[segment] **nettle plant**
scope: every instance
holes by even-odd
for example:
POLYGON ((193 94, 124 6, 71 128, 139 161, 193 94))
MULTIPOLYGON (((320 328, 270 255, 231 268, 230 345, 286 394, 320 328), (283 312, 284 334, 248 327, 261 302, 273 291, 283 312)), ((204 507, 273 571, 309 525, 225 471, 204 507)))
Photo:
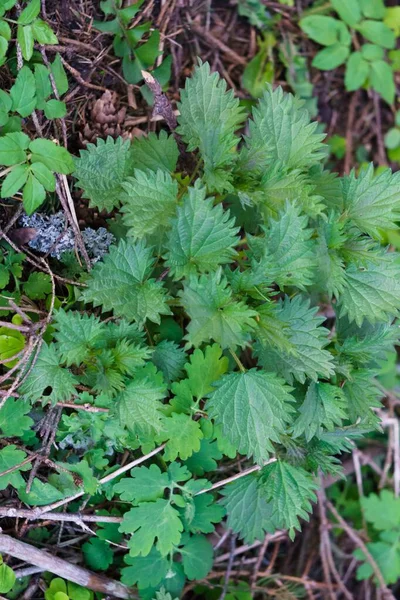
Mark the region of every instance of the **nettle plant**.
MULTIPOLYGON (((143 597, 152 598, 161 587, 178 597, 186 579, 202 579, 212 567, 213 547, 207 537, 221 521, 248 544, 279 528, 288 529, 291 539, 312 510, 318 473, 340 473, 339 453, 352 448, 352 440, 380 425, 373 409, 381 404, 374 380, 380 363, 398 339, 398 327, 393 321, 400 308, 400 256, 380 246, 379 229, 393 228, 400 215, 400 175, 387 170, 375 177, 373 167, 341 179, 323 169, 327 148, 299 98, 268 87, 247 123, 239 101, 207 64, 200 64, 181 93, 178 142, 165 132, 132 141, 102 140, 82 151, 75 172, 83 192, 99 210, 121 209, 120 239, 90 273, 76 310, 56 310, 52 342, 42 346, 34 371, 19 390, 21 411, 28 412, 30 402, 92 404, 97 412, 71 411, 63 415, 57 435, 60 465, 81 477, 85 491, 94 496, 88 506, 108 500, 123 522, 93 539, 89 554, 103 551, 97 568, 107 569, 113 562, 113 549, 106 540, 120 543, 124 535, 129 547, 121 572, 123 583, 137 585, 143 597), (147 462, 104 486, 98 483, 101 472, 110 472, 116 452, 135 451, 139 457, 155 450, 147 462), (225 482, 223 472, 235 473, 237 457, 247 462, 236 481, 225 482)), ((31 504, 57 501, 76 490, 76 480, 64 473, 52 475, 47 484, 35 478, 28 494, 20 470, 8 478, 23 501, 31 504)), ((7 468, 24 460, 23 451, 7 447, 7 468)))
POLYGON ((339 18, 335 18, 326 15, 312 14, 301 19, 300 26, 309 38, 326 47, 315 55, 312 62, 313 67, 323 70, 331 70, 345 64, 345 86, 348 91, 354 91, 363 87, 371 88, 380 94, 385 101, 392 105, 395 98, 394 65, 397 61, 396 40, 397 21, 390 9, 386 9, 383 0, 330 0, 331 7, 337 14, 339 18))

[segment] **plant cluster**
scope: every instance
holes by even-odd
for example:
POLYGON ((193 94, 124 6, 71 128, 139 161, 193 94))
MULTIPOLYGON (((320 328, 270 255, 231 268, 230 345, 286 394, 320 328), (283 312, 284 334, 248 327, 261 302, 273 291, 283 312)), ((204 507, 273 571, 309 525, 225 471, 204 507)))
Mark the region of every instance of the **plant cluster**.
POLYGON ((326 47, 315 55, 311 64, 320 70, 331 70, 346 64, 345 86, 348 91, 354 91, 365 86, 371 87, 389 104, 393 103, 395 96, 394 72, 397 68, 398 60, 398 52, 396 48, 398 14, 394 9, 386 8, 383 0, 331 0, 329 8, 333 10, 339 18, 321 14, 315 9, 311 9, 308 15, 301 19, 300 26, 310 39, 326 47))
POLYGON ((77 183, 94 208, 122 213, 118 239, 87 276, 82 293, 72 307, 56 308, 52 325, 31 372, 19 390, 19 399, 9 398, 0 409, 0 428, 5 438, 20 438, 28 449, 38 443, 30 413, 47 404, 67 406, 57 431, 56 472, 45 482, 36 475, 27 492, 24 473, 30 470, 26 452, 12 443, 0 450, 0 472, 13 471, 0 477, 0 488, 13 487, 22 502, 42 507, 83 490, 94 508, 105 499, 121 524, 102 524, 83 550, 86 563, 97 569, 120 568, 123 583, 137 585, 143 598, 153 598, 158 589, 178 597, 186 580, 203 579, 212 567, 213 549, 208 537, 221 520, 247 544, 279 529, 288 529, 292 538, 313 509, 318 472, 338 474, 341 470, 338 455, 352 447, 352 440, 380 426, 374 410, 381 396, 374 382, 381 361, 391 351, 399 336, 393 321, 400 308, 400 258, 380 245, 381 229, 395 228, 400 212, 400 178, 388 169, 376 176, 372 167, 341 179, 324 169, 326 147, 315 123, 311 123, 300 99, 268 87, 246 123, 247 136, 240 136, 247 115, 223 80, 206 63, 199 65, 181 93, 177 132, 186 148, 165 132, 130 141, 108 139, 89 146, 74 163, 77 183), (112 472, 118 453, 129 450, 148 462, 102 486, 102 475, 112 472), (233 482, 221 482, 218 467, 240 455, 253 467, 233 482), (129 550, 122 564, 112 548, 126 538, 129 550))

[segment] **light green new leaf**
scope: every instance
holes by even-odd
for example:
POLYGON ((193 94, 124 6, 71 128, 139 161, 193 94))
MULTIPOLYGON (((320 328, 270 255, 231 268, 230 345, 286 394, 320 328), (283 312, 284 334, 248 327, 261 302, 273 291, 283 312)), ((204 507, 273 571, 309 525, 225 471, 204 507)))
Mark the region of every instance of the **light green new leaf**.
POLYGON ((15 573, 12 568, 4 563, 0 564, 0 594, 8 594, 14 586, 16 581, 16 577, 15 573))
POLYGON ((239 99, 235 98, 232 91, 227 91, 226 82, 220 78, 217 73, 211 73, 209 63, 204 63, 197 67, 192 77, 186 79, 185 88, 181 93, 181 102, 177 105, 181 114, 178 118, 179 126, 177 130, 188 145, 188 151, 199 149, 200 155, 204 163, 204 178, 209 191, 222 192, 232 190, 232 175, 229 170, 235 159, 234 151, 240 139, 234 134, 244 120, 244 111, 240 106, 239 99))
POLYGON ((120 495, 121 501, 128 501, 137 504, 144 502, 151 502, 163 497, 165 488, 169 487, 169 477, 167 473, 161 471, 157 465, 153 464, 148 467, 136 467, 130 471, 131 478, 126 477, 114 485, 114 492, 120 495))
POLYGON ((7 399, 4 405, 0 409, 0 429, 4 437, 20 437, 24 435, 24 433, 30 429, 34 422, 28 415, 31 410, 29 400, 16 399, 11 397, 7 399))
POLYGON ((360 88, 365 82, 368 76, 369 72, 369 63, 364 58, 362 53, 357 51, 352 53, 349 58, 346 65, 345 80, 345 86, 348 91, 354 91, 360 88))
POLYGON ((39 15, 41 7, 41 0, 29 0, 28 4, 22 11, 17 21, 19 25, 26 25, 31 23, 39 15))
MULTIPOLYGON (((363 20, 357 28, 365 38, 375 44, 384 48, 391 49, 395 47, 396 36, 392 30, 386 25, 383 22, 371 20, 363 20)), ((343 0, 341 1, 345 2, 348 0, 343 0)))
POLYGON ((124 518, 119 530, 123 533, 133 534, 128 543, 130 550, 129 554, 134 557, 139 555, 146 556, 150 553, 152 547, 157 539, 156 547, 162 556, 166 556, 180 542, 183 525, 179 517, 179 513, 171 504, 169 500, 163 499, 158 499, 157 501, 142 503, 125 513, 124 518))
POLYGON ((112 246, 102 262, 97 262, 87 283, 88 287, 83 291, 83 299, 87 302, 93 302, 94 306, 102 306, 103 312, 112 310, 114 314, 136 321, 141 327, 147 318, 156 323, 160 323, 160 315, 167 315, 171 313, 166 303, 167 297, 161 281, 150 278, 154 263, 151 248, 147 248, 142 241, 134 245, 123 240, 116 246, 112 246))
POLYGON ((341 388, 326 383, 312 382, 308 388, 304 401, 299 409, 299 415, 293 426, 293 436, 294 438, 304 435, 308 442, 315 436, 319 437, 323 430, 334 431, 335 425, 342 426, 342 420, 346 418, 346 400, 341 388))
POLYGON ((20 388, 20 392, 28 397, 31 402, 41 400, 55 403, 59 401, 68 401, 75 392, 75 386, 78 382, 74 375, 67 369, 61 367, 59 358, 55 349, 54 344, 48 345, 44 343, 41 349, 34 368, 20 388))
POLYGON ((214 382, 220 379, 223 374, 228 370, 229 363, 228 358, 222 355, 221 347, 217 344, 206 347, 204 352, 199 349, 194 350, 190 357, 190 362, 185 365, 185 369, 188 377, 188 384, 194 397, 199 399, 204 397, 214 389, 214 382))
POLYGON ((290 94, 285 94, 280 87, 275 90, 269 87, 258 104, 253 110, 253 118, 249 123, 249 135, 246 141, 246 149, 242 151, 243 168, 248 168, 262 174, 267 166, 278 162, 288 169, 309 168, 323 158, 325 154, 325 146, 321 143, 326 135, 317 133, 317 122, 310 123, 309 113, 303 106, 303 102, 290 94))
POLYGON ((1 198, 7 198, 12 196, 18 192, 22 188, 26 182, 29 173, 29 169, 27 164, 22 164, 14 167, 4 180, 1 189, 1 198))
MULTIPOLYGON (((381 541, 373 542, 366 544, 368 550, 376 562, 384 580, 388 584, 395 584, 398 580, 400 576, 400 548, 399 535, 398 531, 387 531, 381 534, 381 541)), ((364 564, 358 567, 356 575, 358 580, 368 579, 375 574, 370 563, 366 558, 362 550, 357 548, 353 553, 358 560, 365 560, 364 564)))
POLYGON ((17 112, 24 118, 29 116, 36 107, 36 92, 35 79, 33 73, 27 66, 23 66, 18 74, 14 84, 10 90, 10 94, 12 101, 12 107, 13 111, 17 112))
POLYGON ((286 425, 290 421, 293 410, 291 404, 294 400, 290 394, 291 388, 274 374, 252 369, 243 373, 231 373, 222 377, 215 385, 216 390, 210 394, 207 406, 209 416, 214 419, 217 425, 221 425, 223 433, 241 454, 254 457, 255 461, 261 464, 270 457, 274 450, 273 442, 279 442, 280 436, 284 432, 286 425))
POLYGON ((25 211, 28 215, 33 214, 36 210, 44 201, 46 197, 46 191, 44 187, 33 174, 32 172, 29 172, 26 183, 23 189, 23 203, 25 211))
POLYGON ((56 188, 56 180, 54 174, 41 162, 37 162, 32 164, 30 168, 32 172, 35 176, 37 180, 41 183, 46 190, 50 192, 54 192, 56 188))
POLYGON ((344 63, 350 54, 350 50, 348 46, 340 43, 335 44, 327 47, 317 53, 314 57, 312 61, 312 66, 321 70, 332 70, 344 63))
POLYGON ((314 491, 318 487, 310 474, 300 467, 291 465, 281 460, 277 461, 264 467, 261 472, 260 479, 260 484, 265 495, 265 500, 270 503, 273 519, 276 527, 280 527, 288 529, 290 538, 293 539, 295 534, 295 529, 300 530, 299 518, 309 520, 309 514, 312 510, 311 502, 316 501, 316 497, 314 491))
POLYGON ((393 491, 385 489, 380 492, 380 497, 375 494, 371 494, 367 497, 361 498, 361 502, 364 512, 365 519, 370 523, 372 523, 375 529, 383 531, 398 529, 400 528, 400 498, 395 497, 393 491))
MULTIPOLYGON (((69 88, 68 79, 62 62, 61 55, 58 53, 50 67, 51 72, 52 72, 59 95, 61 96, 67 92, 69 88)), ((98 143, 103 140, 98 139, 98 143)))
POLYGON ((164 453, 165 460, 169 462, 174 461, 178 456, 181 460, 185 460, 200 449, 200 441, 203 437, 203 433, 198 422, 193 420, 189 415, 173 413, 170 418, 164 418, 162 422, 162 430, 158 436, 158 440, 161 442, 167 441, 164 453))
POLYGON ((24 163, 26 160, 26 151, 29 145, 30 140, 28 136, 21 132, 16 132, 12 133, 8 133, 0 138, 0 164, 6 166, 13 166, 19 163, 24 163))
POLYGON ((45 103, 44 111, 47 119, 51 119, 62 118, 66 116, 67 112, 66 104, 63 102, 55 99, 51 99, 45 103))
POLYGON ((251 544, 256 540, 262 541, 265 537, 265 533, 271 533, 275 531, 275 526, 272 516, 271 506, 267 502, 262 488, 260 487, 258 474, 251 474, 225 486, 221 492, 223 496, 221 503, 225 508, 227 512, 227 526, 240 536, 246 544, 251 544))
POLYGON ((141 556, 133 557, 129 555, 124 555, 124 560, 128 567, 121 569, 121 581, 126 585, 131 586, 137 584, 139 589, 157 586, 167 574, 169 567, 169 562, 168 558, 162 556, 157 549, 153 547, 147 556, 141 556))
POLYGON ((235 219, 230 217, 229 211, 224 211, 221 203, 214 206, 212 198, 206 199, 206 189, 197 185, 188 189, 182 205, 177 210, 177 216, 172 222, 166 245, 167 250, 166 259, 166 264, 171 270, 172 275, 177 279, 188 276, 193 273, 214 271, 221 265, 232 262, 237 254, 233 247, 239 242, 238 232, 239 228, 235 226, 235 219))
POLYGON ((396 316, 400 308, 400 257, 395 253, 382 253, 381 260, 368 262, 362 266, 350 264, 345 273, 345 282, 343 292, 339 300, 340 316, 347 315, 350 322, 355 321, 359 328, 365 319, 372 324, 378 322, 386 322, 388 318, 396 316))
POLYGON ((41 272, 37 271, 30 274, 27 281, 23 283, 23 288, 25 293, 31 300, 44 299, 46 295, 51 293, 52 288, 51 277, 46 273, 41 272))
POLYGON ((357 0, 360 6, 363 14, 366 18, 371 19, 382 19, 385 17, 386 9, 385 5, 384 0, 357 0))
POLYGON ((80 158, 75 158, 75 176, 77 180, 77 186, 82 189, 84 197, 89 199, 89 206, 110 212, 113 208, 118 207, 125 193, 121 185, 128 176, 133 174, 133 154, 129 141, 120 137, 115 140, 108 136, 107 140, 98 139, 96 145, 88 143, 87 150, 80 150, 80 158))
POLYGON ((345 213, 357 226, 363 232, 380 239, 379 229, 395 229, 400 216, 400 172, 392 173, 389 168, 375 176, 373 164, 366 169, 362 169, 358 177, 354 170, 342 180, 342 188, 345 213))
POLYGON ((307 36, 321 45, 328 46, 335 44, 338 40, 338 20, 328 16, 322 15, 310 15, 300 20, 300 26, 307 36))
POLYGON ((394 74, 391 66, 386 61, 380 60, 376 60, 371 63, 370 78, 371 84, 374 90, 379 93, 388 104, 393 104, 396 92, 396 88, 394 80, 394 74))
POLYGON ((128 177, 122 184, 125 194, 122 199, 123 203, 121 210, 124 224, 129 228, 128 234, 137 240, 169 226, 169 221, 175 213, 178 193, 178 184, 169 173, 160 169, 156 172, 148 170, 143 172, 135 168, 134 177, 128 177))
POLYGON ((354 28, 361 19, 362 18, 360 7, 359 0, 331 0, 331 4, 333 8, 344 22, 351 27, 354 28))
POLYGON ((34 37, 36 41, 40 44, 50 44, 55 45, 53 44, 58 44, 58 38, 54 33, 49 25, 44 21, 40 19, 36 19, 32 24, 32 28, 34 37))
MULTIPOLYGON (((0 450, 0 474, 22 463, 27 457, 26 453, 19 449, 14 445, 8 445, 0 450)), ((0 477, 0 491, 4 490, 11 486, 18 489, 25 486, 25 482, 21 474, 21 471, 29 471, 32 466, 28 463, 17 468, 13 471, 0 477)))
POLYGON ((290 349, 285 349, 279 346, 274 347, 264 343, 261 335, 256 346, 256 353, 262 366, 267 370, 277 373, 286 379, 291 384, 294 379, 304 384, 306 377, 316 381, 319 376, 329 379, 333 373, 332 354, 323 348, 329 343, 327 329, 321 326, 325 319, 316 315, 318 308, 310 308, 310 301, 300 296, 296 296, 291 300, 287 297, 279 303, 279 309, 276 314, 277 318, 285 324, 285 335, 291 345, 290 349))
POLYGON ((203 579, 207 576, 211 569, 213 564, 213 547, 209 541, 203 536, 199 535, 189 537, 191 538, 182 546, 178 549, 182 556, 182 562, 185 574, 189 580, 203 579))
POLYGON ((79 365, 87 359, 91 352, 102 339, 104 332, 104 326, 100 319, 94 315, 83 314, 76 311, 66 311, 59 309, 55 314, 53 324, 56 330, 54 336, 58 343, 57 348, 60 355, 63 361, 68 366, 75 365, 79 365))
POLYGON ((20 46, 23 57, 27 62, 32 58, 34 47, 34 38, 32 28, 30 25, 19 25, 17 29, 17 39, 20 46))

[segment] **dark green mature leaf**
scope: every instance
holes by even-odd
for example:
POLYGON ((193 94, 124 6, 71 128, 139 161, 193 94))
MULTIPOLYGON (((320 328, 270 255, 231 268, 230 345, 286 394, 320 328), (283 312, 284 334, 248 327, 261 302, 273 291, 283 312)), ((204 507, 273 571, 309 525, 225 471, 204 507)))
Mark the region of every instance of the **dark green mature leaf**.
POLYGON ((169 384, 181 378, 183 374, 183 370, 187 359, 184 349, 179 347, 176 343, 170 340, 162 340, 155 348, 151 359, 158 369, 163 373, 165 381, 169 384))
POLYGON ((251 474, 229 484, 222 489, 223 498, 220 503, 226 508, 228 517, 227 520, 227 526, 240 536, 246 544, 251 544, 256 540, 263 540, 266 533, 272 533, 275 529, 275 524, 272 517, 272 507, 266 500, 264 491, 260 485, 258 475, 251 474))
POLYGON ((209 541, 204 536, 198 535, 194 535, 182 546, 179 549, 182 556, 182 560, 184 571, 189 580, 202 579, 207 576, 212 567, 213 561, 213 547, 209 541))
POLYGON ((105 541, 95 537, 94 537, 87 542, 83 544, 82 549, 85 561, 88 566, 93 569, 105 571, 113 562, 113 553, 109 544, 105 541))
POLYGON ((142 171, 150 170, 156 172, 160 170, 172 173, 175 171, 179 154, 178 146, 173 136, 167 134, 163 129, 159 134, 151 133, 147 136, 137 137, 132 141, 131 151, 132 157, 133 167, 142 171))
POLYGON ((273 374, 252 369, 243 373, 232 373, 224 376, 216 384, 216 389, 210 396, 206 406, 210 417, 214 419, 222 428, 224 434, 240 453, 250 456, 254 456, 255 461, 261 464, 270 457, 270 453, 274 451, 273 442, 279 442, 279 437, 284 431, 293 411, 291 404, 294 400, 290 394, 291 389, 283 381, 273 374))
POLYGON ((92 270, 87 289, 83 291, 83 299, 87 302, 93 302, 94 306, 101 305, 103 311, 113 310, 114 314, 135 321, 141 326, 147 318, 156 323, 160 323, 160 315, 169 315, 170 311, 166 303, 167 297, 162 283, 150 277, 155 262, 152 256, 152 250, 140 242, 134 245, 122 240, 117 246, 112 246, 108 255, 104 257, 103 262, 98 262, 92 270))
POLYGON ((130 474, 130 478, 125 477, 114 486, 114 492, 120 495, 121 500, 131 502, 136 504, 153 501, 163 497, 164 491, 170 484, 168 473, 163 473, 157 465, 153 464, 148 467, 138 467, 131 470, 130 474))
POLYGON ((326 383, 312 382, 308 388, 304 401, 299 409, 299 415, 293 426, 293 437, 297 437, 304 435, 308 442, 315 436, 319 437, 323 428, 332 431, 336 425, 340 426, 346 417, 345 406, 346 408, 346 401, 342 390, 338 387, 326 383))
POLYGON ((13 436, 21 437, 24 433, 30 429, 34 422, 31 417, 27 416, 30 411, 30 403, 26 400, 16 399, 11 397, 7 399, 3 406, 0 409, 0 430, 5 437, 15 437, 13 436))
POLYGON ((178 131, 188 145, 188 151, 199 149, 200 155, 204 163, 204 179, 210 192, 220 192, 233 190, 232 183, 232 174, 228 171, 235 159, 234 151, 240 139, 234 134, 244 119, 244 112, 232 91, 227 91, 226 82, 220 78, 217 73, 211 73, 207 62, 197 67, 192 78, 186 80, 185 88, 181 93, 181 101, 178 106, 180 111, 178 131))
POLYGON ((23 487, 25 482, 20 472, 30 470, 31 466, 30 463, 19 466, 27 457, 26 453, 19 449, 14 445, 10 445, 10 444, 0 450, 0 473, 5 472, 14 467, 18 467, 16 469, 4 475, 0 476, 0 491, 7 489, 9 485, 10 485, 17 489, 23 487))
POLYGON ((208 272, 216 270, 219 266, 233 261, 236 255, 234 247, 239 241, 237 234, 239 230, 229 212, 223 210, 222 204, 213 205, 213 198, 206 199, 206 189, 198 185, 189 189, 188 194, 184 197, 183 205, 177 208, 177 216, 172 222, 172 228, 168 235, 166 261, 167 265, 176 279, 187 277, 192 273, 201 272, 208 272))
POLYGON ((55 336, 58 343, 58 351, 62 359, 68 366, 74 365, 79 365, 87 359, 90 353, 101 339, 104 333, 104 326, 100 319, 93 315, 82 314, 76 311, 65 312, 63 309, 59 309, 55 314, 54 324, 56 329, 55 336))
POLYGON ((131 586, 137 584, 139 589, 151 586, 157 586, 167 574, 169 567, 169 562, 168 558, 162 556, 158 550, 153 547, 147 556, 139 556, 133 557, 129 555, 124 555, 124 561, 129 566, 122 569, 121 574, 121 581, 126 585, 131 586))

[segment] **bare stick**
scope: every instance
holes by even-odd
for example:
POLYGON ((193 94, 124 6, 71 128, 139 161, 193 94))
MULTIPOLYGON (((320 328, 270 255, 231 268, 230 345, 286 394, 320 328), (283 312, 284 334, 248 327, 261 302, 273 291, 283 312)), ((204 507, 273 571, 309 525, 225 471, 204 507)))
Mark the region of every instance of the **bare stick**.
POLYGON ((121 523, 123 519, 122 517, 118 517, 106 515, 88 515, 80 513, 51 513, 53 512, 43 513, 36 508, 30 509, 17 509, 10 507, 0 507, 0 517, 17 518, 22 518, 30 520, 42 520, 68 522, 75 522, 79 524, 82 522, 103 523, 121 523))
POLYGON ((130 589, 121 583, 72 564, 64 560, 4 534, 0 534, 0 552, 29 563, 75 583, 82 586, 109 596, 114 596, 118 598, 127 599, 137 597, 130 589))
POLYGON ((209 488, 201 490, 195 494, 196 496, 205 493, 223 486, 231 482, 241 478, 252 473, 260 470, 265 466, 274 462, 276 462, 277 458, 272 458, 263 465, 256 465, 248 469, 230 477, 215 483, 209 488))

